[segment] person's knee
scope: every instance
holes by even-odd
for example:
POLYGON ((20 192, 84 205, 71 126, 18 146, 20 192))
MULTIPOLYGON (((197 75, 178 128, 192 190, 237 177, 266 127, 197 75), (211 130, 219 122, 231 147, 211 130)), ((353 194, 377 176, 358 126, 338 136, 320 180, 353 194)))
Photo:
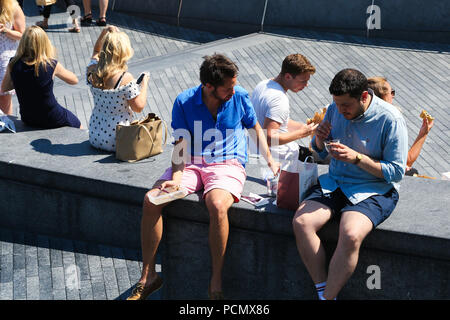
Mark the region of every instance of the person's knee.
POLYGON ((295 234, 301 233, 305 233, 309 226, 309 219, 305 216, 307 215, 303 214, 297 212, 292 221, 292 223, 293 229, 295 234))
POLYGON ((345 228, 341 230, 341 233, 339 237, 341 242, 342 247, 348 251, 351 251, 358 250, 360 247, 364 238, 356 229, 352 228, 345 228))
POLYGON ((302 203, 295 214, 293 219, 292 222, 293 229, 295 234, 297 235, 306 233, 309 231, 314 231, 313 228, 313 220, 311 214, 306 210, 306 203, 302 203))
POLYGON ((220 220, 226 218, 229 207, 228 201, 226 199, 209 197, 206 201, 206 205, 208 209, 209 213, 211 219, 216 219, 220 220))
POLYGON ((143 205, 143 215, 146 216, 160 215, 162 210, 161 206, 156 205, 151 202, 149 198, 149 195, 151 191, 148 191, 144 198, 143 205))

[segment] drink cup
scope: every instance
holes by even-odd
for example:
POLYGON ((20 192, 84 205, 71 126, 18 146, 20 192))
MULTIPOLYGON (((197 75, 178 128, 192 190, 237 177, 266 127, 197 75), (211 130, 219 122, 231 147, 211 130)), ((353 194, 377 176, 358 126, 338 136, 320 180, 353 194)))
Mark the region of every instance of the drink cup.
POLYGON ((325 140, 324 142, 325 148, 329 153, 331 152, 330 149, 330 144, 333 143, 340 143, 340 140, 338 139, 332 139, 328 140, 325 140))
POLYGON ((278 176, 270 178, 267 179, 267 195, 273 197, 271 196, 276 196, 277 192, 278 182, 278 176))

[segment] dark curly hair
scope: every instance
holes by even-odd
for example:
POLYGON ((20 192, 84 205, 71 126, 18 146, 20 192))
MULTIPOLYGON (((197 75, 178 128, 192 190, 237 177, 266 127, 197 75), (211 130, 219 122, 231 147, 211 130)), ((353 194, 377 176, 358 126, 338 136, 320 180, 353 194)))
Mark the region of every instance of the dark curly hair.
POLYGON ((363 92, 368 90, 368 81, 366 77, 360 71, 353 69, 343 69, 335 75, 330 85, 329 90, 330 94, 337 96, 344 95, 348 93, 351 97, 358 99, 360 98, 363 92))
POLYGON ((215 87, 219 86, 224 84, 225 79, 229 78, 233 78, 237 76, 239 70, 236 64, 223 54, 215 54, 211 56, 204 56, 203 58, 204 60, 200 68, 200 80, 203 85, 205 85, 208 83, 215 87))

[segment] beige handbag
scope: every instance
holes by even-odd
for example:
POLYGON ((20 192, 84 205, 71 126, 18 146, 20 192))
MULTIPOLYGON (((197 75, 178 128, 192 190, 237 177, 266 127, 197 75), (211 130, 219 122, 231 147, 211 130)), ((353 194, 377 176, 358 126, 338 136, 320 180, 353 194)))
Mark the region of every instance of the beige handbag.
POLYGON ((52 5, 58 1, 56 0, 36 0, 36 5, 41 6, 45 6, 52 5))
POLYGON ((134 162, 161 153, 167 141, 167 124, 153 113, 149 113, 144 119, 136 120, 130 123, 130 125, 122 125, 118 124, 116 127, 116 158, 123 161, 134 162), (164 143, 163 140, 163 131, 164 133, 164 143))

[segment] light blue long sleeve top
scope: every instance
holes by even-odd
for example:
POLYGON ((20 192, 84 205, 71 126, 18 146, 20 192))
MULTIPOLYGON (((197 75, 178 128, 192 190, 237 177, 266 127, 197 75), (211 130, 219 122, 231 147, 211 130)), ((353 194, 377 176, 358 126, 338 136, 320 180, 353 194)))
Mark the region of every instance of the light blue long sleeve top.
MULTIPOLYGON (((341 143, 360 153, 368 156, 374 160, 380 161, 384 178, 379 178, 353 164, 337 160, 332 158, 329 165, 329 172, 320 176, 319 180, 324 194, 331 193, 339 187, 351 202, 355 204, 377 194, 381 195, 386 193, 393 187, 399 190, 399 183, 404 175, 407 160, 408 146, 407 130, 404 118, 396 107, 375 96, 369 88, 372 100, 367 110, 356 119, 348 120, 338 112, 337 105, 333 102, 328 108, 324 120, 330 122, 332 127, 330 135, 334 139, 339 139, 341 143)), ((322 152, 317 148, 314 135, 312 146, 322 159, 329 155, 325 148, 322 152)))

